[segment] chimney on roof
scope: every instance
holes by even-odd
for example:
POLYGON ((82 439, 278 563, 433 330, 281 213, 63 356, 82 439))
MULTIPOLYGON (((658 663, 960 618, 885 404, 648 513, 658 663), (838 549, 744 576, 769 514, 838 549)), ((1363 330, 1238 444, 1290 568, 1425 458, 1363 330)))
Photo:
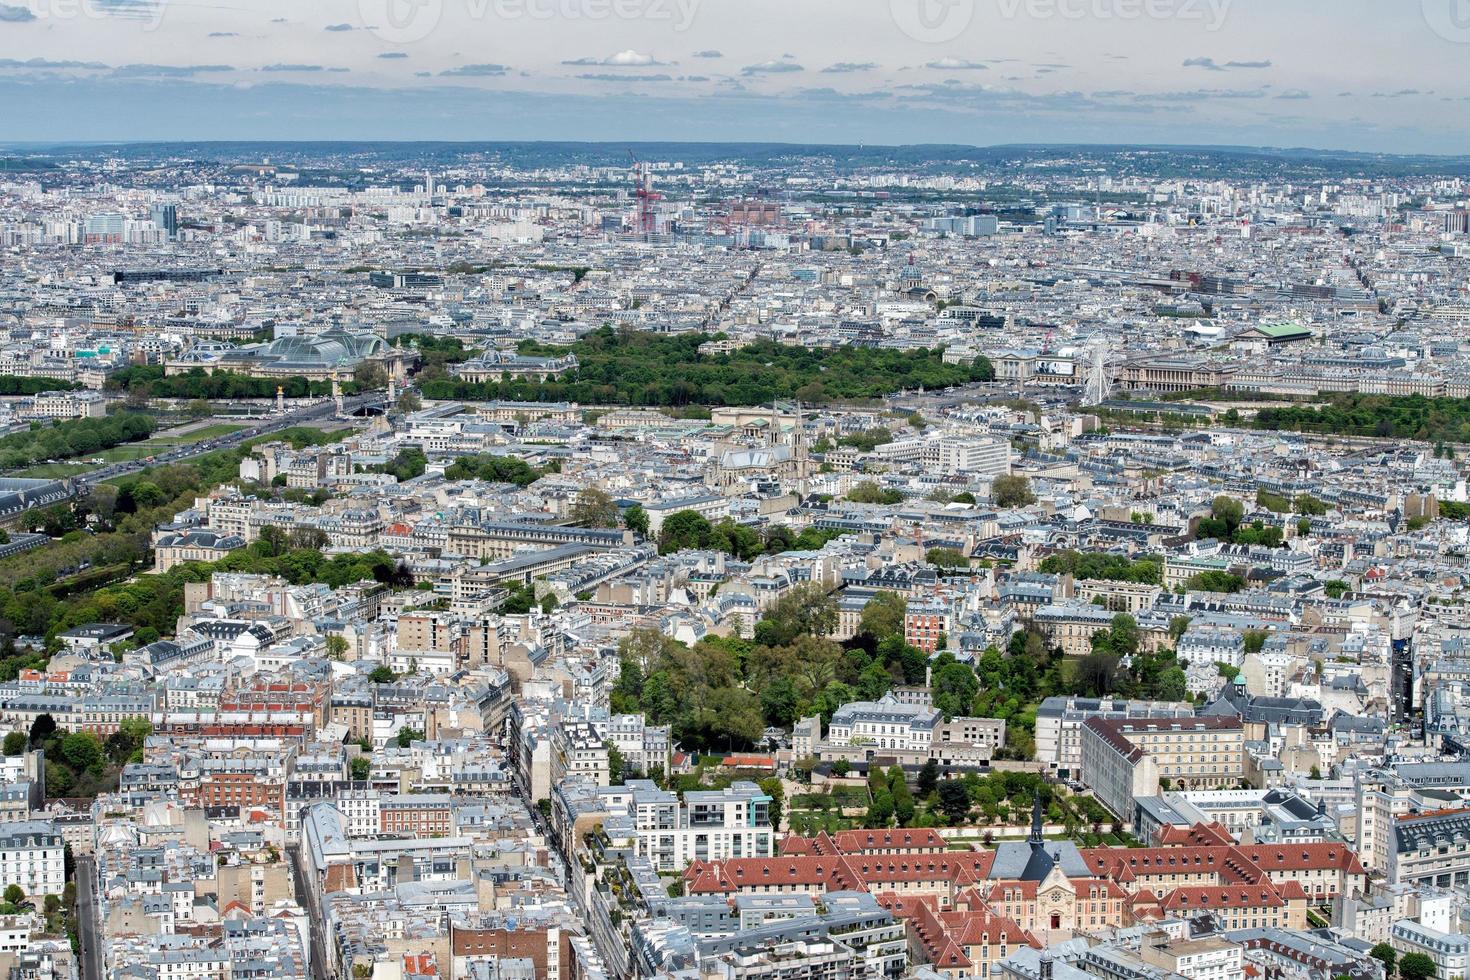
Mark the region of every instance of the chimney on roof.
POLYGON ((1039 968, 1039 976, 1040 980, 1053 980, 1053 973, 1054 967, 1052 955, 1049 951, 1043 950, 1040 957, 1039 968))

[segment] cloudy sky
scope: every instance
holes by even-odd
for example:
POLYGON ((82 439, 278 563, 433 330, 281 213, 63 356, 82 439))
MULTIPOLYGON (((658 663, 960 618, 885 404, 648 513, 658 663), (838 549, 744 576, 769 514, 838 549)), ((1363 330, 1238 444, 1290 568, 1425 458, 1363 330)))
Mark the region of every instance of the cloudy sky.
POLYGON ((1470 152, 1470 0, 0 0, 0 140, 245 139, 668 139, 856 143, 1128 142, 1300 146, 1394 152, 1470 152))

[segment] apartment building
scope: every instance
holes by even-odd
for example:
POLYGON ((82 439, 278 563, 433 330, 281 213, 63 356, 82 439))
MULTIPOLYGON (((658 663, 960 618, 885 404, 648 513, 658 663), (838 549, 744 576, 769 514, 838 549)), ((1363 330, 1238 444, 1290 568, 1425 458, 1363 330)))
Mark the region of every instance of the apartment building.
POLYGON ((556 785, 570 776, 578 776, 590 779, 599 786, 606 786, 610 780, 610 757, 607 744, 590 721, 562 721, 554 727, 551 740, 550 761, 550 785, 556 785))
POLYGON ((1157 795, 1164 780, 1182 789, 1205 789, 1236 786, 1244 776, 1244 729, 1239 719, 1231 717, 1111 719, 1091 717, 1083 724, 1080 777, 1103 804, 1130 824, 1134 820, 1137 798, 1157 795))
POLYGON ((27 896, 34 898, 51 894, 61 895, 66 883, 64 860, 65 841, 52 822, 36 820, 0 824, 0 882, 19 885, 27 896))
POLYGON ((631 824, 638 854, 647 858, 657 872, 681 871, 692 861, 712 861, 773 856, 777 834, 771 822, 771 798, 752 782, 740 780, 721 790, 685 792, 682 802, 677 794, 659 789, 651 780, 635 779, 622 786, 605 787, 597 792, 601 802, 611 815, 625 815, 631 824))
POLYGON ((1169 702, 1053 696, 1044 700, 1037 711, 1036 726, 1036 758, 1064 778, 1074 776, 1081 765, 1081 728, 1088 718, 1188 718, 1194 716, 1194 706, 1186 702, 1169 702))
POLYGON ((1462 980, 1470 967, 1470 936, 1442 932, 1412 920, 1404 920, 1391 925, 1389 932, 1389 943, 1398 953, 1400 957, 1414 953, 1427 955, 1435 964, 1435 976, 1444 980, 1462 980))
POLYGON ((1470 809, 1454 809, 1407 813, 1394 817, 1393 839, 1386 871, 1391 882, 1407 884, 1430 884, 1442 887, 1464 887, 1470 884, 1470 809))
POLYGON ((988 477, 1009 473, 1011 464, 1011 447, 1007 440, 995 437, 953 438, 944 437, 929 441, 924 447, 923 461, 934 470, 945 475, 958 475, 988 477))
POLYGON ((878 749, 925 750, 932 744, 936 727, 942 720, 942 714, 933 707, 901 703, 891 692, 876 702, 864 701, 848 702, 833 714, 828 730, 827 741, 835 745, 867 745, 878 749))

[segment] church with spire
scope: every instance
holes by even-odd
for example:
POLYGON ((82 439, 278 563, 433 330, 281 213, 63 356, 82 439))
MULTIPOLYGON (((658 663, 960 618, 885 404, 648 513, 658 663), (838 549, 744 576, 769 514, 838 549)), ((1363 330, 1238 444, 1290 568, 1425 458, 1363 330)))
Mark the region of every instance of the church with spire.
POLYGON ((767 411, 745 410, 726 438, 717 444, 706 474, 706 483, 729 496, 737 496, 757 490, 778 488, 804 497, 807 482, 816 470, 810 457, 803 408, 800 402, 785 410, 773 403, 767 411))

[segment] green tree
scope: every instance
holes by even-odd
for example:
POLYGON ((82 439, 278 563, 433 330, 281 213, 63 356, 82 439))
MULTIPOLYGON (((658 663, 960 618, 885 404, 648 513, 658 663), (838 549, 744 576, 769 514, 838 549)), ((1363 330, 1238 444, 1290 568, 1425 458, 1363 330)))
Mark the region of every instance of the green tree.
POLYGON ((863 481, 854 486, 847 496, 848 501, 869 504, 893 504, 901 502, 904 498, 902 493, 896 490, 886 490, 873 481, 863 481))
POLYGON ((14 731, 6 734, 3 745, 3 755, 8 756, 17 756, 23 754, 27 749, 28 745, 26 733, 14 731))
POLYGON ((967 817, 971 804, 969 791, 963 781, 951 779, 940 783, 937 788, 937 809, 953 824, 959 823, 967 817))
POLYGON ((912 793, 908 787, 905 774, 901 766, 893 765, 887 773, 888 788, 893 800, 894 816, 899 826, 910 826, 916 814, 916 805, 912 793))
POLYGON ((709 521, 695 511, 685 510, 669 515, 662 523, 658 537, 659 554, 670 554, 683 550, 707 547, 712 530, 709 521))
POLYGON ((935 793, 939 784, 940 770, 937 760, 931 757, 921 769, 918 777, 917 784, 920 796, 927 798, 935 793))
POLYGON ((1159 700, 1172 701, 1183 701, 1188 695, 1187 678, 1183 669, 1177 666, 1166 669, 1159 679, 1155 694, 1159 700))
POLYGON ((1112 692, 1118 671, 1119 656, 1106 647, 1095 647, 1079 661, 1076 670, 1077 685, 1083 693, 1092 696, 1102 696, 1112 692))
POLYGON ((292 529, 288 535, 288 542, 291 549, 296 550, 310 550, 319 551, 327 548, 331 545, 330 537, 323 529, 315 527, 298 527, 292 529))
POLYGON ((570 519, 576 525, 589 528, 616 528, 619 523, 619 509, 609 494, 599 488, 588 486, 580 492, 570 511, 570 519))
POLYGON ((406 727, 400 729, 397 734, 396 739, 398 746, 402 748, 409 748, 414 741, 422 741, 424 738, 424 731, 406 727))
POLYGON ((37 744, 47 739, 57 731, 57 725, 52 715, 46 713, 37 716, 32 723, 29 734, 31 744, 37 744))
POLYGON ((363 756, 356 756, 350 761, 351 777, 352 779, 359 782, 367 780, 370 776, 372 763, 370 758, 363 756))
POLYGON ((727 747, 746 746, 754 745, 761 737, 764 727, 759 701, 753 693, 738 687, 719 687, 711 690, 707 696, 707 705, 697 714, 696 723, 704 726, 712 738, 722 741, 727 747))
POLYGON ((1369 955, 1383 963, 1386 977, 1391 979, 1395 976, 1398 953, 1388 942, 1382 942, 1375 945, 1370 951, 1369 955))
POLYGON ((756 626, 756 641, 769 646, 786 646, 800 636, 826 636, 835 628, 837 617, 837 602, 820 584, 812 582, 796 586, 783 595, 756 626))
POLYGON ((608 742, 609 774, 609 784, 616 786, 624 784, 626 765, 626 761, 622 752, 615 743, 608 742))
POLYGON ((968 713, 979 688, 979 682, 969 665, 955 661, 951 655, 946 653, 937 658, 933 672, 933 705, 948 719, 968 713))
POLYGON ((627 528, 633 531, 641 537, 647 538, 649 531, 649 517, 642 505, 635 503, 626 510, 623 515, 623 520, 627 528))
POLYGON ((119 730, 108 739, 107 747, 119 764, 134 760, 141 761, 146 740, 153 734, 153 725, 147 717, 135 716, 122 719, 119 725, 119 730))
POLYGON ((326 655, 330 660, 339 661, 344 659, 350 648, 349 642, 342 634, 333 633, 326 636, 325 643, 326 655))
POLYGON ((385 665, 379 665, 372 670, 369 675, 369 680, 375 684, 387 684, 392 683, 397 680, 397 674, 389 667, 385 665))
POLYGON ((906 601, 900 594, 890 591, 882 590, 875 593, 864 606, 860 616, 859 631, 881 641, 891 636, 903 636, 904 626, 906 614, 906 601))
POLYGON ((25 892, 18 884, 10 884, 5 889, 3 895, 5 902, 12 906, 19 906, 25 899, 25 892))
POLYGON ((353 371, 353 380, 364 389, 373 390, 386 388, 389 378, 386 370, 381 363, 370 361, 363 361, 356 366, 353 371))
POLYGON ((1227 593, 1238 593, 1244 587, 1245 581, 1241 576, 1223 571, 1211 570, 1191 576, 1185 583, 1186 590, 1193 591, 1227 593))
POLYGON ((1196 538, 1215 538, 1225 540, 1233 540, 1244 514, 1244 505, 1236 499, 1220 494, 1212 502, 1210 516, 1200 520, 1196 526, 1196 538))
POLYGON ((1297 514, 1307 516, 1323 516, 1329 511, 1326 503, 1308 493, 1301 493, 1294 499, 1294 508, 1297 514))
POLYGON ((155 483, 148 480, 141 480, 131 485, 131 500, 140 508, 153 508, 168 502, 169 496, 155 483))
POLYGON ((870 804, 865 822, 867 827, 882 828, 887 827, 891 824, 894 814, 894 800, 890 791, 885 788, 874 793, 870 804))
POLYGON ((760 692, 761 711, 767 725, 783 728, 791 728, 800 716, 801 698, 792 679, 788 677, 777 677, 760 692))
POLYGON ((94 775, 100 775, 104 772, 106 761, 103 745, 97 735, 91 732, 76 732, 66 735, 61 742, 61 753, 66 762, 77 772, 88 772, 94 775))
POLYGON ((1035 503, 1036 498, 1031 488, 1029 477, 1017 474, 1002 474, 993 479, 991 489, 992 502, 998 507, 1005 508, 1023 507, 1035 503))
POLYGON ((926 562, 939 568, 950 569, 969 569, 969 559, 960 551, 950 548, 930 548, 926 553, 926 562))
POLYGON ((1435 965, 1432 959, 1424 953, 1408 953, 1401 957, 1398 964, 1399 976, 1405 980, 1427 980, 1435 975, 1435 965))
POLYGON ((772 828, 776 830, 781 830, 784 808, 784 785, 779 777, 773 776, 759 780, 758 785, 762 792, 771 798, 770 811, 772 828))

